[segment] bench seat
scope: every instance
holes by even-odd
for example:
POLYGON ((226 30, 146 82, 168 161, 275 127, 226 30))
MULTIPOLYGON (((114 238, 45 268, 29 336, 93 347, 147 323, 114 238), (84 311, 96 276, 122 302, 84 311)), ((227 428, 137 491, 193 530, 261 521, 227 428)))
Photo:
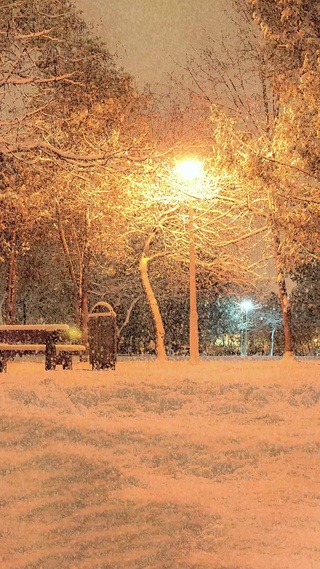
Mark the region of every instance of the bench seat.
POLYGON ((7 372, 7 360, 12 358, 13 359, 16 354, 22 355, 28 353, 46 353, 46 344, 22 344, 4 343, 0 343, 0 372, 7 372))
MULTIPOLYGON (((21 355, 27 353, 46 353, 47 357, 47 348, 46 344, 20 344, 0 343, 0 372, 5 372, 7 369, 7 359, 17 354, 21 355)), ((55 355, 52 355, 53 359, 50 363, 50 367, 45 369, 55 369, 55 365, 62 365, 64 369, 72 369, 72 354, 79 354, 85 352, 87 348, 83 345, 75 344, 55 344, 52 349, 55 350, 55 355)))
POLYGON ((56 351, 57 353, 66 352, 85 352, 86 350, 85 346, 84 345, 70 344, 56 344, 56 351))
POLYGON ((45 352, 46 348, 46 344, 18 344, 0 343, 0 351, 19 351, 23 352, 27 351, 34 352, 45 352))

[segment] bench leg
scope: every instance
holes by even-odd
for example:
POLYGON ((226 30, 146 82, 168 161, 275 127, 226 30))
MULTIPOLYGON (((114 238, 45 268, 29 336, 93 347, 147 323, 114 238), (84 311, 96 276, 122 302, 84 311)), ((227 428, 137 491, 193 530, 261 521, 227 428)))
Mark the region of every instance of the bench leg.
POLYGON ((0 356, 0 373, 5 372, 7 372, 7 356, 6 356, 2 354, 0 356))
POLYGON ((55 344, 51 343, 47 343, 46 345, 45 362, 45 370, 55 370, 56 368, 56 361, 57 359, 56 348, 55 344))
POLYGON ((57 354, 56 361, 56 365, 62 365, 63 370, 71 370, 72 368, 72 354, 69 352, 65 352, 61 351, 57 354))
POLYGON ((80 352, 79 357, 79 361, 82 362, 88 362, 89 360, 89 358, 87 352, 80 352))
POLYGON ((92 356, 91 360, 92 370, 100 370, 111 369, 115 370, 115 359, 112 359, 108 358, 107 360, 101 361, 100 361, 96 359, 92 356))
POLYGON ((63 354, 62 355, 62 368, 65 370, 72 370, 72 354, 70 353, 65 353, 63 354))

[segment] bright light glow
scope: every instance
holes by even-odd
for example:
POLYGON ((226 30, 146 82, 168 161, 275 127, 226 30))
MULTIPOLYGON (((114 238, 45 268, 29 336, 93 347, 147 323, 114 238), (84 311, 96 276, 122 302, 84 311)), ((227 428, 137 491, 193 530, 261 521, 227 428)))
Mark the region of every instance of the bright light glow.
POLYGON ((242 310, 247 311, 253 309, 254 306, 251 300, 243 300, 240 305, 242 310))
POLYGON ((181 162, 177 165, 175 169, 178 175, 186 181, 191 181, 197 178, 202 178, 204 174, 203 163, 199 161, 193 160, 186 160, 181 162))
POLYGON ((70 327, 68 333, 69 338, 72 340, 81 340, 82 336, 81 330, 75 327, 70 327))

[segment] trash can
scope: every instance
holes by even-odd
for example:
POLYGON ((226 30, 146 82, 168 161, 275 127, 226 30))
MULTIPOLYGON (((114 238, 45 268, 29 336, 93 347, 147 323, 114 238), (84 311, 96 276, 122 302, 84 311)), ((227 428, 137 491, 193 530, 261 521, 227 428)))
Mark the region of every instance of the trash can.
POLYGON ((88 316, 88 333, 89 355, 89 360, 93 370, 109 369, 107 368, 115 369, 117 353, 116 315, 111 305, 105 302, 98 302, 93 308, 91 312, 88 316))

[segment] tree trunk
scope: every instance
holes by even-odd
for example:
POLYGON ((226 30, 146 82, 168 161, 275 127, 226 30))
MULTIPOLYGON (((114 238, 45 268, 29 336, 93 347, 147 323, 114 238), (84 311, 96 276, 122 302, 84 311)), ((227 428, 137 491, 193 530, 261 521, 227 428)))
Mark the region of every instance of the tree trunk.
POLYGON ((270 352, 270 356, 273 356, 274 354, 274 343, 275 333, 276 329, 274 328, 273 327, 271 334, 271 341, 270 352))
MULTIPOLYGON (((167 360, 164 340, 165 336, 165 332, 160 310, 151 285, 148 274, 148 265, 149 261, 166 255, 166 253, 158 253, 151 257, 149 255, 150 248, 160 228, 160 224, 153 229, 146 240, 139 265, 140 274, 144 290, 145 290, 152 315, 155 329, 156 341, 156 347, 157 359, 161 361, 167 360)), ((162 223, 167 219, 169 219, 170 215, 176 211, 178 206, 169 209, 162 217, 162 223)))
POLYGON ((23 324, 26 325, 27 323, 27 307, 26 302, 27 301, 23 300, 23 306, 22 304, 23 312, 23 324))
POLYGON ((89 282, 89 272, 90 254, 89 247, 86 246, 83 257, 81 275, 82 279, 81 286, 81 322, 82 342, 88 350, 88 304, 89 282))
POLYGON ((280 301, 281 305, 284 329, 285 347, 285 354, 288 356, 293 355, 294 351, 294 347, 292 327, 292 314, 290 302, 288 296, 285 278, 285 273, 280 254, 280 237, 279 233, 275 228, 274 233, 274 245, 276 269, 276 274, 280 301))
POLYGON ((153 291, 148 275, 148 264, 149 258, 145 254, 145 252, 143 252, 140 262, 139 268, 141 276, 142 283, 147 296, 147 297, 152 314, 155 328, 156 340, 156 346, 157 358, 159 361, 163 361, 167 360, 164 341, 165 332, 162 319, 157 301, 154 295, 153 291))
POLYGON ((7 296, 6 309, 5 320, 6 324, 16 324, 16 298, 17 276, 17 262, 16 239, 16 234, 14 231, 12 242, 12 246, 9 267, 7 287, 7 296))
POLYGON ((6 299, 7 295, 7 293, 5 292, 1 300, 0 305, 0 325, 3 325, 5 318, 3 316, 3 307, 5 304, 6 299))
POLYGON ((68 265, 69 272, 73 287, 73 296, 75 315, 75 320, 77 328, 81 329, 81 301, 79 292, 79 288, 69 249, 65 235, 64 229, 61 217, 61 213, 59 204, 60 203, 56 202, 56 211, 58 224, 59 234, 68 265))

